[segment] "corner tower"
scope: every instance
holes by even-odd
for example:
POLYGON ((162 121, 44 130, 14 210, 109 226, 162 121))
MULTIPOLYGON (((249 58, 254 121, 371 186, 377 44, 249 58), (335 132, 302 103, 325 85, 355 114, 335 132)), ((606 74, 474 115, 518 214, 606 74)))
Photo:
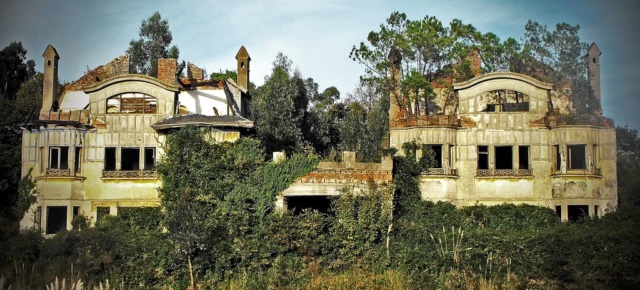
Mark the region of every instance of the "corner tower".
POLYGON ((43 54, 44 60, 44 70, 43 93, 43 101, 42 105, 41 112, 47 114, 51 111, 54 99, 56 98, 58 81, 58 66, 59 56, 56 50, 52 45, 48 45, 46 49, 43 54))
POLYGON ((250 63, 251 59, 247 51, 243 45, 239 50, 236 56, 237 64, 237 84, 243 87, 248 90, 250 81, 249 77, 250 69, 250 63))
POLYGON ((594 92, 595 97, 597 98, 598 102, 601 102, 601 97, 600 74, 600 58, 601 52, 594 41, 590 46, 587 53, 588 69, 588 78, 594 92))

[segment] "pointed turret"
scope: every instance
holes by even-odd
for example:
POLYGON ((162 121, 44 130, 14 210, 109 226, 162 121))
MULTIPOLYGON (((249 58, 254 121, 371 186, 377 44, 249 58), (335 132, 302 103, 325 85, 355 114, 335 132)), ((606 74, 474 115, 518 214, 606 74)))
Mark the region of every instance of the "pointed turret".
POLYGON ((600 58, 601 52, 594 41, 590 46, 587 53, 588 69, 588 77, 596 98, 601 103, 601 97, 600 74, 600 58))
POLYGON ((237 84, 243 87, 249 91, 249 86, 250 78, 249 80, 250 67, 250 63, 251 59, 247 51, 243 45, 239 50, 236 56, 237 64, 238 64, 237 69, 237 84))
POLYGON ((48 45, 46 49, 43 54, 44 60, 44 70, 43 93, 43 100, 41 112, 47 114, 51 111, 53 103, 56 98, 58 81, 58 64, 59 56, 56 50, 52 45, 48 45))

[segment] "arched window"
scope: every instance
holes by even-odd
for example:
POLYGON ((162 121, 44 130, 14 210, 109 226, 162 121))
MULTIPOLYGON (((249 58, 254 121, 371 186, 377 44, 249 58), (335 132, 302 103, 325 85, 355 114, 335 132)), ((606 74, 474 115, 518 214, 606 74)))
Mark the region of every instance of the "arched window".
POLYGON ((107 99, 107 113, 118 113, 141 114, 151 114, 157 112, 157 102, 156 98, 142 93, 124 93, 117 95, 113 96, 107 99))

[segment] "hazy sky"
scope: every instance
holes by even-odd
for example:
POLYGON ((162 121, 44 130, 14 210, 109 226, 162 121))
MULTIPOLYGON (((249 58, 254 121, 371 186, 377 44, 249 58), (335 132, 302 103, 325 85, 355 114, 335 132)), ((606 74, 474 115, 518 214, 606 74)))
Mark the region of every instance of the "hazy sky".
POLYGON ((321 90, 329 86, 336 86, 343 96, 354 88, 364 68, 348 58, 352 46, 366 40, 367 33, 376 29, 395 11, 405 12, 410 19, 420 19, 426 15, 434 16, 447 25, 454 17, 473 25, 482 32, 494 32, 503 40, 509 37, 520 39, 528 18, 545 24, 552 30, 556 23, 580 24, 580 37, 583 42, 596 42, 602 52, 601 61, 602 103, 605 115, 614 119, 617 125, 627 125, 640 130, 640 1, 520 1, 515 4, 511 1, 401 1, 385 0, 363 1, 330 0, 314 1, 287 0, 251 1, 151 1, 112 0, 108 1, 61 0, 8 0, 0 4, 0 46, 5 47, 13 41, 21 41, 28 51, 28 58, 36 60, 38 70, 42 70, 42 54, 48 44, 54 45, 60 55, 59 74, 62 81, 72 81, 82 76, 85 71, 107 63, 125 52, 131 39, 137 39, 141 21, 157 11, 168 21, 174 38, 173 43, 180 48, 180 58, 206 69, 208 73, 220 70, 236 68, 235 55, 240 46, 244 45, 251 56, 251 80, 258 85, 263 84, 264 76, 270 73, 272 62, 279 51, 288 56, 305 77, 312 77, 319 85, 321 90))

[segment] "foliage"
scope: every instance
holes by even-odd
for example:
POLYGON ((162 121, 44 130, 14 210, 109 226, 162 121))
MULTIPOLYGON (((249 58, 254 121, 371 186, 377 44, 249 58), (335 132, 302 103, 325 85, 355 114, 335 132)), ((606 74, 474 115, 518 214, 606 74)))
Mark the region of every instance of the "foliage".
POLYGON ((355 189, 346 188, 341 195, 332 201, 332 211, 335 216, 331 229, 331 243, 334 253, 333 261, 331 267, 342 269, 372 267, 377 268, 389 263, 388 245, 392 227, 392 218, 393 208, 392 197, 393 187, 386 184, 378 184, 369 179, 366 189, 355 192, 355 189))
POLYGON ((178 58, 179 54, 179 49, 175 45, 170 47, 173 38, 167 20, 162 19, 161 14, 157 11, 147 19, 142 21, 139 33, 140 38, 137 40, 131 40, 127 52, 130 56, 130 71, 134 73, 139 73, 156 77, 158 73, 157 68, 157 63, 159 58, 178 58))
POLYGON ((26 81, 34 75, 35 75, 35 62, 26 58, 27 50, 23 47, 21 42, 13 42, 0 51, 0 98, 5 99, 13 100, 16 98, 16 94, 22 83, 26 81))
POLYGON ((235 80, 237 80, 237 72, 234 70, 225 70, 225 72, 219 71, 221 72, 213 72, 210 77, 211 79, 212 80, 217 81, 221 81, 229 78, 235 80))

